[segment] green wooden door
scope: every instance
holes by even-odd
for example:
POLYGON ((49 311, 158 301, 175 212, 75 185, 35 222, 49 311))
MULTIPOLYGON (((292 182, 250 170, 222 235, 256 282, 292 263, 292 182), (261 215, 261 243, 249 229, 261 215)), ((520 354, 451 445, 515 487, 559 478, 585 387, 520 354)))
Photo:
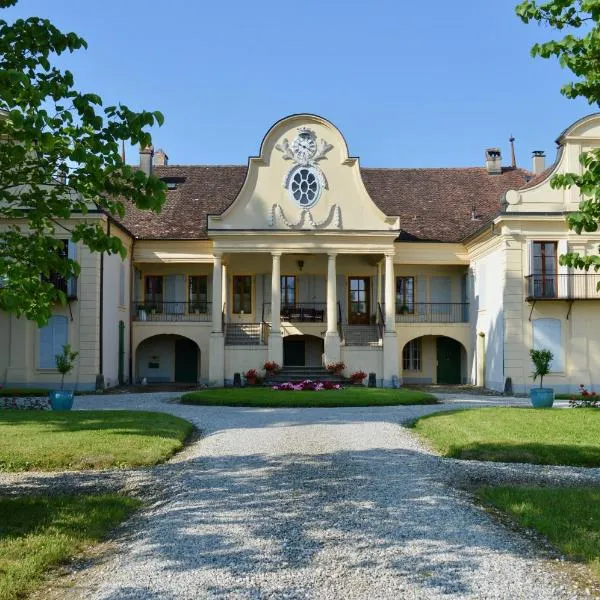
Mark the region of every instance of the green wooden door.
POLYGON ((194 341, 186 339, 177 339, 175 342, 175 382, 196 383, 198 380, 198 347, 194 341))
POLYGON ((305 366, 305 340, 284 340, 284 366, 305 366))
POLYGON ((455 340, 445 337, 437 337, 437 384, 461 384, 461 344, 455 340))

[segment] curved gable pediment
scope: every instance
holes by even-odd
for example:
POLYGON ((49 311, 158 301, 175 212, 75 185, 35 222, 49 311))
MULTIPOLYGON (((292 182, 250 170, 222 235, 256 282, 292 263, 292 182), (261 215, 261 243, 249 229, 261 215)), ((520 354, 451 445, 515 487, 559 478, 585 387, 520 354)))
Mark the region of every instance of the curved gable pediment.
POLYGON ((211 215, 208 219, 208 233, 256 230, 278 232, 326 230, 337 231, 368 231, 397 232, 400 226, 398 217, 385 215, 374 203, 363 184, 357 158, 349 157, 346 143, 342 133, 332 124, 319 116, 302 114, 285 118, 275 124, 268 132, 262 142, 259 156, 250 158, 245 181, 237 197, 227 210, 220 215, 211 215))

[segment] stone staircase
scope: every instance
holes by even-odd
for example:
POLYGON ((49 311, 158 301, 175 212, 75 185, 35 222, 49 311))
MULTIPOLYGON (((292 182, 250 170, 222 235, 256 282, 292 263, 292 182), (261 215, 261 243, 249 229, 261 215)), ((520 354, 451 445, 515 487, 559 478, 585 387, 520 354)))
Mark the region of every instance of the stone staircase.
POLYGON ((265 385, 276 384, 292 381, 302 381, 308 379, 321 382, 328 381, 335 383, 347 383, 347 379, 340 375, 332 374, 328 370, 321 366, 284 366, 279 373, 270 376, 265 379, 265 385))
POLYGON ((263 342, 261 335, 262 327, 261 323, 230 323, 226 325, 225 345, 261 345, 263 342))
POLYGON ((342 331, 343 337, 347 346, 379 346, 380 344, 379 329, 377 325, 354 325, 344 324, 342 327, 342 331))

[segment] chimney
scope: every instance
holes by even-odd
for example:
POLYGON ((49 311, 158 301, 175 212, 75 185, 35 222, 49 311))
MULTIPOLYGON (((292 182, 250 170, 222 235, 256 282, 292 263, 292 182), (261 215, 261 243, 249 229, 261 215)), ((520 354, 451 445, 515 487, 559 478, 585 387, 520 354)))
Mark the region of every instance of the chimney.
POLYGON ((150 147, 141 148, 139 153, 140 157, 140 168, 146 175, 150 176, 152 173, 152 161, 154 153, 153 146, 148 146, 150 147))
POLYGON ((153 164, 155 166, 168 166, 168 156, 165 151, 161 147, 154 153, 153 164))
POLYGON ((499 148, 488 148, 485 152, 486 163, 486 167, 488 174, 493 175, 502 174, 501 159, 501 152, 499 148))
POLYGON ((537 150, 532 152, 532 170, 534 175, 537 175, 545 170, 545 155, 544 151, 537 150))

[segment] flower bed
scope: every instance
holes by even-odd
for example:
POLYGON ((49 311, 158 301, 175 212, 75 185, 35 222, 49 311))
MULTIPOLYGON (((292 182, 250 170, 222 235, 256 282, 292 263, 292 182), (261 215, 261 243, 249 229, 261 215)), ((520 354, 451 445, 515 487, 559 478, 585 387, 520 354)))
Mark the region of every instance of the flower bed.
POLYGON ((32 410, 50 410, 50 404, 47 397, 0 397, 0 409, 32 410))
POLYGON ((272 389, 278 391, 314 391, 337 390, 342 389, 342 386, 328 381, 322 382, 317 382, 310 380, 305 380, 298 382, 287 382, 272 386, 272 389))
POLYGON ((582 383, 579 387, 579 395, 572 395, 569 400, 569 406, 576 408, 580 407, 587 408, 600 408, 600 396, 595 392, 589 392, 582 383))

